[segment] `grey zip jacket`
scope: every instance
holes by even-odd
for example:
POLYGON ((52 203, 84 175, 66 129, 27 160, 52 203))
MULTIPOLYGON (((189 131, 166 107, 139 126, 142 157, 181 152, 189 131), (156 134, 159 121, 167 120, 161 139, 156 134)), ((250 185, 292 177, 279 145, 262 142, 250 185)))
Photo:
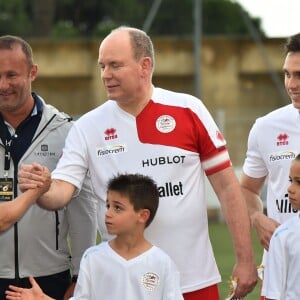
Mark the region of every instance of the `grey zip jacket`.
MULTIPOLYGON (((46 276, 72 269, 73 274, 78 274, 80 260, 85 249, 95 244, 96 234, 96 202, 93 197, 88 177, 78 196, 74 197, 68 206, 56 212, 43 209, 36 204, 32 205, 21 219, 13 226, 6 231, 0 234, 0 278, 22 278, 30 276, 46 276), (72 252, 68 250, 71 243, 72 252), (69 233, 70 243, 67 238, 69 233)), ((44 108, 41 120, 33 138, 33 141, 21 159, 18 165, 36 162, 46 166, 52 171, 60 158, 67 134, 72 125, 70 117, 43 101, 44 108)), ((0 177, 4 178, 4 145, 0 139, 0 177)), ((14 178, 14 185, 17 179, 17 172, 14 168, 13 162, 11 162, 8 177, 14 178)), ((22 193, 17 189, 18 194, 22 193)))

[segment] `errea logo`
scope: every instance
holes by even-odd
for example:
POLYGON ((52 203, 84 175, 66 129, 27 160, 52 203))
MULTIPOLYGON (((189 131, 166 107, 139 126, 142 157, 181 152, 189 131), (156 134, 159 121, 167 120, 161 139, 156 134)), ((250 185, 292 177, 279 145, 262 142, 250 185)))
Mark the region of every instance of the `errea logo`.
POLYGON ((114 128, 109 128, 104 131, 105 136, 105 140, 112 140, 117 138, 118 137, 116 133, 116 129, 114 128))
POLYGON ((289 144, 288 140, 289 136, 285 133, 282 133, 278 135, 277 138, 277 146, 284 146, 289 144))

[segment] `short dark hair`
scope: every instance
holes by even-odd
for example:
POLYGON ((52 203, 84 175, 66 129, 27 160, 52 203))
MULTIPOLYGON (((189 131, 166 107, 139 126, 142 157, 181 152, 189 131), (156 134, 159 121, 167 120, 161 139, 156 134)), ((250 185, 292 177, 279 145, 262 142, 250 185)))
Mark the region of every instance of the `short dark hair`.
POLYGON ((142 209, 147 209, 151 212, 149 218, 146 223, 145 227, 149 226, 153 219, 156 213, 158 207, 159 201, 159 195, 156 183, 155 184, 154 180, 147 176, 139 174, 119 174, 108 181, 107 191, 114 191, 119 193, 128 197, 130 202, 133 206, 135 211, 138 211, 142 209))
POLYGON ((293 35, 289 37, 286 41, 285 45, 284 46, 285 52, 286 54, 290 52, 300 52, 300 33, 293 35))
POLYGON ((33 65, 33 54, 31 46, 26 41, 21 38, 17 36, 9 35, 2 35, 4 36, 0 36, 0 49, 7 49, 12 50, 15 45, 17 45, 21 46, 21 48, 27 60, 29 67, 32 67, 33 65))

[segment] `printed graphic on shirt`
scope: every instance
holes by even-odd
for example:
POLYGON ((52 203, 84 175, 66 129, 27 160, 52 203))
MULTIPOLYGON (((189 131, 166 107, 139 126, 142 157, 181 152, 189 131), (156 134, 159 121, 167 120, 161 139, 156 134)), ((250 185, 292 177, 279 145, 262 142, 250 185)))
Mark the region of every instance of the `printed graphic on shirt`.
POLYGON ((281 151, 273 153, 272 152, 269 156, 269 159, 270 163, 276 162, 284 160, 293 160, 296 156, 296 155, 295 151, 289 150, 287 151, 281 151))
POLYGON ((166 197, 183 195, 183 186, 182 182, 174 183, 170 182, 166 182, 163 186, 159 186, 158 188, 159 196, 162 197, 166 197))
POLYGON ((118 144, 116 145, 108 145, 103 147, 99 147, 96 149, 97 155, 97 157, 100 157, 108 155, 113 155, 122 153, 127 152, 127 150, 126 145, 118 144))
POLYGON ((289 144, 288 140, 289 136, 285 133, 280 133, 277 137, 277 141, 276 145, 279 146, 285 146, 289 144))
POLYGON ((150 291, 154 291, 155 289, 159 284, 159 276, 156 274, 152 272, 146 272, 142 277, 142 284, 146 290, 150 291))
POLYGON ((147 158, 143 160, 142 161, 142 168, 147 167, 161 165, 180 164, 184 164, 185 155, 174 155, 176 156, 157 157, 151 158, 147 158))
POLYGON ((59 157, 57 153, 54 151, 49 151, 49 145, 47 144, 42 144, 39 151, 35 151, 34 154, 35 156, 44 157, 54 157, 58 156, 59 157))
POLYGON ((278 212, 283 213, 297 213, 298 210, 293 209, 289 200, 288 195, 289 194, 285 194, 283 198, 284 199, 276 199, 276 206, 278 210, 278 212))
POLYGON ((172 116, 166 115, 161 115, 156 121, 156 126, 157 130, 161 132, 162 133, 168 133, 173 131, 176 125, 176 121, 175 120, 172 116))
POLYGON ((114 128, 109 128, 107 129, 106 129, 104 133, 105 135, 105 140, 112 140, 118 138, 118 136, 116 132, 116 129, 114 128))

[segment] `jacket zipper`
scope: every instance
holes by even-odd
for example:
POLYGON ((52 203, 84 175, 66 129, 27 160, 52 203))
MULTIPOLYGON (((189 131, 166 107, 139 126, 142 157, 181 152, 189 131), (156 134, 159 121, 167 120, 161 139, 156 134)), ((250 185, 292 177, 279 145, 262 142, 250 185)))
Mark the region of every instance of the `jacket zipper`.
MULTIPOLYGON (((20 279, 19 272, 19 257, 18 252, 19 254, 18 247, 18 224, 17 221, 14 225, 14 242, 15 264, 15 279, 18 280, 20 279)), ((14 183, 16 183, 12 186, 14 186, 14 197, 15 199, 18 195, 17 184, 17 179, 18 167, 16 166, 14 166, 14 183)))
MULTIPOLYGON (((18 223, 17 221, 14 225, 14 241, 15 269, 15 279, 18 280, 20 279, 19 268, 19 253, 18 249, 19 245, 18 240, 18 223)), ((18 183, 17 181, 18 175, 18 163, 16 165, 14 162, 14 197, 15 199, 18 195, 18 191, 17 187, 18 183)), ((37 138, 46 128, 52 121, 55 118, 56 114, 54 114, 50 119, 35 137, 31 140, 31 145, 37 138)), ((56 215, 56 249, 58 249, 58 226, 59 222, 58 217, 58 213, 56 212, 55 211, 56 215)))
POLYGON ((59 247, 58 243, 59 231, 59 223, 60 225, 59 219, 59 215, 57 210, 55 211, 56 227, 56 250, 58 250, 58 245, 59 247))

